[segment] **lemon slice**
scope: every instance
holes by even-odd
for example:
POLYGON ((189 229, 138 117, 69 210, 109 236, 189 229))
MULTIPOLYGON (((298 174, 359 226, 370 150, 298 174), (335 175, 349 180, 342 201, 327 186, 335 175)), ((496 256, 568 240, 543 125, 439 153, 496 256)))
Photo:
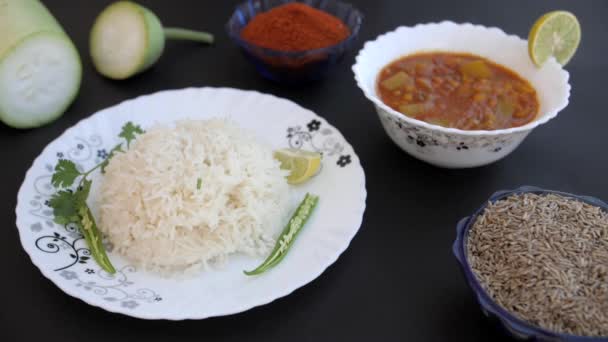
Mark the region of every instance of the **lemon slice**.
POLYGON ((528 39, 528 46, 529 54, 532 60, 537 66, 541 66, 553 55, 561 65, 566 65, 575 53, 580 42, 581 36, 581 30, 580 25, 577 19, 572 13, 565 11, 553 11, 544 15, 537 20, 530 31, 528 39))
POLYGON ((292 171, 287 178, 287 182, 290 184, 299 184, 305 182, 316 174, 320 168, 322 155, 320 153, 295 149, 281 149, 274 152, 274 158, 281 162, 281 169, 292 171))

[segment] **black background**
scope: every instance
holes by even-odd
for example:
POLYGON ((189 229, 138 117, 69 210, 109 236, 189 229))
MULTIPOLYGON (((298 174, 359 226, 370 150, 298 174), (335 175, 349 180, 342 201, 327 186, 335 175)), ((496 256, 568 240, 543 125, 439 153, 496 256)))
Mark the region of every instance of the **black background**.
POLYGON ((84 67, 83 85, 76 101, 64 116, 51 125, 33 130, 19 131, 0 125, 0 187, 0 259, 2 263, 0 282, 0 341, 9 341, 167 341, 337 341, 506 341, 510 340, 481 314, 462 278, 450 250, 457 220, 473 211, 496 190, 528 184, 608 199, 606 180, 608 161, 604 147, 608 125, 608 98, 606 94, 608 11, 608 1, 541 1, 435 0, 413 1, 351 1, 366 15, 357 46, 325 81, 298 88, 285 88, 260 78, 227 37, 223 28, 237 1, 177 0, 140 1, 159 15, 165 24, 215 32, 218 42, 210 48, 182 42, 170 42, 163 57, 152 70, 123 82, 107 81, 94 72, 88 54, 88 32, 97 13, 111 1, 46 0, 47 5, 74 40, 82 55, 84 67), (192 86, 221 86, 257 90, 288 98, 328 119, 350 141, 361 159, 367 178, 368 202, 363 224, 348 250, 321 277, 285 298, 241 314, 198 321, 146 321, 109 313, 64 294, 34 267, 20 245, 15 223, 16 194, 28 167, 45 146, 73 124, 99 110, 136 96, 160 90, 192 86), (499 27, 524 38, 536 17, 552 9, 570 9, 581 20, 583 39, 577 55, 567 67, 571 74, 572 93, 569 105, 557 118, 535 130, 513 154, 491 166, 467 170, 449 170, 433 167, 408 156, 392 143, 384 133, 372 107, 355 84, 350 67, 362 43, 396 27, 447 19, 499 27))

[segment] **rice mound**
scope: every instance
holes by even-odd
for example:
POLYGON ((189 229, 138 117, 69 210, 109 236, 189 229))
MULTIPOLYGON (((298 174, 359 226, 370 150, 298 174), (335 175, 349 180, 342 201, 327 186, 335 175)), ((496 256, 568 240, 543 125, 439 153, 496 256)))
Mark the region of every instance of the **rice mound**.
POLYGON ((280 169, 270 148, 261 144, 234 124, 222 119, 212 119, 204 121, 178 121, 171 127, 158 125, 137 138, 125 153, 117 153, 108 165, 101 185, 99 215, 100 228, 114 246, 116 250, 138 266, 166 273, 204 267, 222 260, 234 252, 260 256, 267 254, 274 243, 272 236, 280 227, 285 218, 289 201, 289 189, 285 179, 286 171, 280 169))

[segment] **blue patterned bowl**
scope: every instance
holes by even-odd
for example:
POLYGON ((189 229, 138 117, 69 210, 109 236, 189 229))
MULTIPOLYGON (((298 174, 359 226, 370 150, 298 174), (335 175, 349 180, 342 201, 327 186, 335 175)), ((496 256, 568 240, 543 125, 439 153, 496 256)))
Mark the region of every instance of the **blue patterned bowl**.
POLYGON ((240 38, 240 32, 255 15, 283 4, 297 1, 289 0, 248 0, 238 6, 226 25, 226 30, 233 41, 239 46, 246 57, 253 63, 255 67, 264 77, 281 83, 293 85, 321 79, 326 75, 329 70, 341 60, 344 55, 352 46, 358 35, 363 17, 359 11, 349 4, 333 0, 306 0, 298 1, 331 14, 343 21, 352 32, 346 39, 335 45, 320 49, 292 52, 279 51, 261 47, 249 43, 240 38))
POLYGON ((539 341, 595 342, 608 341, 608 337, 585 337, 559 333, 550 331, 530 324, 516 317, 493 301, 491 297, 486 292, 478 281, 472 270, 467 258, 467 244, 469 230, 475 221, 476 217, 481 214, 486 207, 488 202, 495 202, 515 194, 527 193, 542 194, 555 194, 576 199, 583 202, 602 208, 608 212, 608 205, 602 201, 593 197, 581 196, 529 186, 524 186, 514 190, 496 192, 490 197, 488 201, 471 216, 463 218, 457 225, 457 236, 452 249, 463 273, 468 286, 473 290, 476 299, 480 305, 482 310, 486 316, 498 319, 504 328, 514 337, 520 339, 539 341))

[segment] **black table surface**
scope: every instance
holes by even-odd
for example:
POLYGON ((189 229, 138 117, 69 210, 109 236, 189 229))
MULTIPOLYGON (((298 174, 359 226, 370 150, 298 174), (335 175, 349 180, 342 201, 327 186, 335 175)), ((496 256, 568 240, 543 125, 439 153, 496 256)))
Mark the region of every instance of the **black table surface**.
POLYGON ((0 259, 4 265, 0 283, 0 341, 168 341, 340 341, 510 341, 494 323, 485 319, 464 282, 450 250, 457 220, 473 211, 496 190, 513 188, 527 184, 608 199, 608 158, 605 151, 608 100, 603 78, 608 77, 608 19, 608 2, 603 0, 572 1, 402 0, 351 1, 366 15, 357 45, 325 81, 297 88, 287 88, 262 79, 228 38, 223 28, 237 1, 171 0, 140 0, 168 25, 209 30, 217 35, 217 43, 210 48, 182 42, 170 42, 163 57, 152 70, 122 83, 105 79, 94 72, 88 53, 88 33, 95 17, 110 1, 44 0, 74 40, 83 58, 84 79, 78 98, 62 118, 43 128, 21 131, 0 125, 1 186, 0 197, 0 259), (196 86, 216 86, 252 89, 288 98, 326 118, 344 134, 360 157, 366 175, 368 195, 367 207, 360 231, 342 256, 314 282, 273 303, 235 315, 196 321, 146 321, 104 311, 69 296, 41 275, 20 246, 15 221, 16 194, 28 167, 45 146, 67 128, 95 112, 129 98, 162 90, 196 86), (535 130, 512 155, 492 165, 468 170, 450 170, 433 167, 407 155, 387 138, 371 105, 356 86, 350 67, 362 43, 401 25, 449 20, 502 27, 506 32, 525 37, 535 18, 553 9, 569 9, 581 20, 583 38, 577 55, 568 66, 573 87, 569 106, 555 119, 535 130))

